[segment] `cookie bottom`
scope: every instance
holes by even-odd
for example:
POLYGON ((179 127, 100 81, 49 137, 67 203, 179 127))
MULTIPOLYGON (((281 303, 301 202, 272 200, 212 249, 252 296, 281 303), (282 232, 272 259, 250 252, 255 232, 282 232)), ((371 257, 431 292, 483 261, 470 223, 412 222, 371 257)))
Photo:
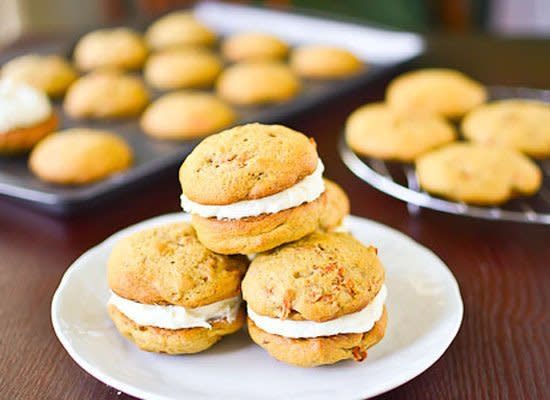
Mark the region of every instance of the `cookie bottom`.
POLYGON ((8 154, 25 152, 31 149, 37 142, 54 131, 58 126, 58 118, 53 112, 49 118, 38 124, 33 126, 15 129, 0 134, 0 154, 8 154))
POLYGON ((206 218, 194 215, 191 222, 197 233, 198 238, 204 246, 215 252, 223 254, 246 254, 257 253, 269 250, 283 244, 297 240, 311 233, 318 228, 320 217, 325 205, 326 195, 322 194, 319 198, 311 202, 273 214, 266 214, 255 217, 250 217, 237 220, 219 220, 215 218, 206 218))
POLYGON ((312 367, 334 363, 348 359, 353 359, 357 361, 363 361, 367 356, 367 349, 381 341, 385 333, 387 322, 387 312, 385 306, 382 316, 375 324, 371 330, 365 333, 351 334, 342 334, 324 337, 296 339, 268 333, 257 327, 251 319, 247 319, 249 333, 253 341, 266 350, 277 360, 293 365, 303 367, 312 367))
POLYGON ((119 332, 129 340, 136 344, 140 349, 151 352, 174 354, 189 354, 201 352, 209 348, 219 341, 223 336, 231 334, 239 330, 243 326, 245 318, 245 313, 242 306, 235 321, 227 322, 226 320, 213 322, 211 329, 204 328, 166 329, 150 326, 140 326, 128 318, 113 305, 108 305, 108 312, 115 325, 119 332))

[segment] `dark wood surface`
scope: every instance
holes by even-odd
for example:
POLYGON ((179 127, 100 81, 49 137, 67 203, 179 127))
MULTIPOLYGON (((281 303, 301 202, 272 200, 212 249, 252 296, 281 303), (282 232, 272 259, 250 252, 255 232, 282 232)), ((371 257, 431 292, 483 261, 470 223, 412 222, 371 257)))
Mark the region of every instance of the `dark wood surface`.
MULTIPOLYGON (((549 372, 550 368, 550 227, 481 221, 424 210, 415 218, 408 214, 405 204, 373 189, 358 179, 345 168, 336 153, 337 136, 347 115, 362 103, 381 98, 386 81, 380 82, 323 105, 286 124, 316 138, 329 177, 339 182, 350 193, 353 214, 371 218, 398 229, 433 250, 449 265, 460 285, 465 307, 464 321, 458 335, 446 353, 428 370, 412 381, 380 397, 384 399, 502 398, 519 399, 543 399, 550 394, 549 372)), ((83 252, 123 227, 153 216, 178 210, 179 188, 175 169, 146 186, 138 188, 109 204, 70 218, 57 218, 41 214, 9 200, 0 199, 0 399, 124 399, 129 398, 88 375, 73 362, 56 339, 50 321, 50 300, 67 266, 83 252)), ((489 84, 510 84, 550 88, 550 41, 496 39, 478 36, 442 37, 431 38, 428 53, 411 66, 445 66, 458 68, 489 84)))

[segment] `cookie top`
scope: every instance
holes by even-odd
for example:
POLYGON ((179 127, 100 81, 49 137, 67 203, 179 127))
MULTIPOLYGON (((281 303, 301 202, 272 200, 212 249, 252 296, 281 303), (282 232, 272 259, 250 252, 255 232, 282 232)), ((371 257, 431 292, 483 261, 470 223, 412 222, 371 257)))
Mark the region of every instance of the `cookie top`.
POLYGON ((386 101, 393 108, 399 111, 418 113, 433 113, 452 118, 460 117, 475 107, 485 102, 487 97, 486 90, 482 84, 470 78, 461 72, 449 69, 437 69, 423 69, 409 72, 401 75, 392 81, 386 90, 386 101))
POLYGON ((110 67, 125 70, 133 70, 141 68, 147 56, 148 51, 144 41, 139 33, 129 28, 120 27, 118 28, 102 29, 91 32, 83 36, 77 44, 74 50, 74 61, 77 67, 84 71, 88 71, 99 68, 110 67))
POLYGON ((550 104, 531 100, 514 99, 498 101, 483 105, 473 110, 464 117, 461 127, 464 135, 467 139, 484 145, 511 148, 537 158, 550 157, 550 104))
POLYGON ((215 54, 208 50, 199 48, 176 48, 166 50, 153 54, 147 61, 144 71, 144 75, 148 83, 157 88, 166 89, 204 87, 211 86, 219 74, 222 70, 222 65, 221 61, 215 54))
POLYGON ((199 307, 239 295, 241 280, 246 270, 248 259, 244 256, 226 256, 217 254, 205 248, 199 241, 192 227, 186 223, 174 223, 140 231, 124 238, 115 244, 108 262, 108 282, 112 291, 124 298, 146 304, 173 304, 191 308, 199 307))
POLYGON ((539 167, 527 157, 516 151, 502 148, 489 147, 468 143, 453 143, 423 155, 416 162, 416 171, 420 186, 428 192, 455 200, 475 204, 488 205, 504 203, 512 197, 519 195, 527 195, 534 194, 540 188, 542 177, 539 167))
POLYGON ((341 226, 343 220, 350 212, 350 201, 345 191, 336 183, 328 179, 324 179, 326 200, 320 219, 320 228, 326 230, 332 230, 341 226))
POLYGON ((285 58, 288 52, 288 45, 280 39, 272 35, 254 32, 246 32, 233 35, 223 41, 221 48, 222 53, 225 58, 233 62, 252 61, 279 60, 285 58))
POLYGON ((231 66, 221 73, 217 83, 217 91, 220 96, 230 102, 243 105, 247 105, 282 102, 294 97, 299 91, 301 86, 299 81, 289 67, 282 63, 270 62, 245 62, 231 66))
POLYGON ((51 97, 55 97, 63 95, 70 84, 77 79, 77 74, 71 65, 63 58, 56 55, 47 55, 30 54, 17 57, 4 64, 1 70, 1 77, 26 83, 36 88, 45 92, 51 97))
POLYGON ((329 233, 317 231, 300 240, 258 255, 252 262, 242 285, 243 297, 255 313, 275 318, 324 322, 361 310, 371 302, 382 287, 385 277, 383 266, 377 256, 377 250, 373 247, 366 247, 347 233, 329 233))
POLYGON ((191 12, 179 11, 165 15, 153 23, 147 30, 145 36, 147 42, 150 47, 156 50, 179 46, 210 46, 214 44, 216 40, 216 34, 202 23, 195 19, 191 12))
POLYGON ((280 125, 266 125, 255 123, 236 127, 211 136, 203 140, 184 161, 178 173, 183 193, 194 202, 207 205, 225 205, 244 200, 254 200, 280 192, 292 186, 315 171, 319 162, 315 142, 301 133, 280 125))
POLYGON ((61 184, 85 184, 102 179, 110 175, 127 169, 132 164, 132 152, 129 146, 119 137, 109 132, 82 128, 76 128, 63 131, 50 135, 35 146, 29 158, 29 165, 32 171, 40 178, 46 181, 61 184))
POLYGON ((118 72, 104 70, 90 73, 77 80, 68 90, 63 104, 65 112, 74 118, 100 118, 132 116, 140 113, 149 101, 149 95, 141 79, 135 76, 122 74, 118 72))
POLYGON ((203 136, 217 132, 233 123, 236 117, 232 109, 224 102, 213 95, 205 92, 180 91, 166 94, 155 101, 146 109, 141 118, 141 127, 147 133, 156 137, 169 139, 190 138, 203 136))
POLYGON ((385 159, 405 161, 411 161, 423 153, 452 141, 456 138, 455 130, 444 118, 434 114, 401 113, 382 103, 372 103, 361 107, 352 113, 349 117, 346 124, 346 141, 353 150, 362 155, 385 159))
POLYGON ((303 77, 315 79, 331 79, 344 78, 357 73, 363 68, 363 63, 354 54, 347 50, 342 48, 318 45, 309 45, 295 48, 291 54, 290 63, 293 70, 299 75, 303 77))

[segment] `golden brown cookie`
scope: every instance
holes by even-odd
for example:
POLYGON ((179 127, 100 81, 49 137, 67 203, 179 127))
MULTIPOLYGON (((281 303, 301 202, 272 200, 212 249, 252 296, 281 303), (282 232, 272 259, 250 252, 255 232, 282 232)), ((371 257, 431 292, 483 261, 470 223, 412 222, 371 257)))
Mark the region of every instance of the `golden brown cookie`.
POLYGON ((238 331, 244 323, 244 312, 240 298, 240 283, 249 261, 244 256, 223 256, 207 250, 198 240, 192 227, 186 223, 173 223, 139 231, 126 237, 116 243, 108 262, 108 282, 113 294, 109 300, 108 311, 118 330, 143 350, 173 354, 183 354, 200 352, 212 346, 224 336, 238 331))
POLYGON ((56 133, 41 141, 31 152, 29 160, 29 167, 40 179, 57 184, 84 184, 103 179, 108 176, 127 169, 132 164, 132 151, 122 139, 115 135, 108 132, 82 128, 75 128, 56 133))
POLYGON ((545 158, 550 156, 550 104, 538 101, 514 99, 493 102, 479 107, 468 113, 462 121, 461 127, 464 135, 467 139, 490 147, 496 146, 514 149, 531 156, 538 158, 545 158))
POLYGON ((113 28, 96 30, 85 35, 79 40, 74 50, 74 62, 79 69, 85 71, 90 71, 95 69, 108 67, 123 70, 133 70, 140 69, 145 61, 148 51, 145 42, 139 33, 129 28, 119 27, 121 28, 113 28))
POLYGON ((202 23, 195 19, 191 13, 183 11, 179 11, 165 15, 153 23, 148 29, 145 36, 149 46, 156 50, 161 49, 178 46, 210 46, 214 44, 216 40, 216 34, 202 23))
POLYGON ((416 170, 420 186, 427 192, 454 200, 483 205, 497 205, 505 202, 514 196, 531 195, 537 192, 541 185, 542 175, 538 166, 525 156, 516 151, 502 148, 491 148, 479 145, 467 143, 454 143, 423 155, 416 162, 416 170))
POLYGON ((246 32, 233 35, 224 40, 221 47, 222 54, 228 60, 233 62, 254 61, 280 60, 285 58, 288 52, 288 45, 280 39, 272 35, 254 32, 246 32))
POLYGON ((300 89, 301 85, 298 79, 294 74, 289 67, 281 63, 269 62, 247 62, 233 65, 227 68, 220 76, 217 83, 217 91, 220 96, 229 102, 242 105, 251 105, 282 102, 290 99, 296 96, 300 89))
POLYGON ((202 92, 181 91, 167 94, 159 98, 146 109, 141 118, 141 127, 149 135, 163 139, 186 139, 204 136, 217 132, 234 123, 236 116, 230 106, 213 95, 202 92))
POLYGON ((54 132, 58 125, 58 118, 53 112, 49 118, 42 122, 32 126, 20 128, 16 128, 6 132, 0 133, 0 154, 14 154, 28 151, 39 141, 46 136, 54 132))
POLYGON ((292 51, 290 59, 291 68, 300 76, 313 79, 334 79, 345 78, 356 74, 364 69, 364 64, 352 53, 345 49, 335 47, 316 45, 308 45, 299 47, 292 51))
POLYGON ((63 106, 66 113, 73 118, 96 118, 94 119, 125 117, 137 115, 142 111, 149 101, 149 94, 140 78, 130 75, 126 75, 113 71, 97 71, 89 74, 77 80, 69 89, 66 95, 63 106))
POLYGON ((389 160, 412 161, 417 157, 426 152, 456 139, 455 129, 444 118, 434 114, 410 113, 404 113, 396 111, 383 103, 372 103, 361 107, 352 113, 348 118, 346 125, 346 141, 353 150, 361 155, 389 160))
POLYGON ((173 89, 186 88, 207 87, 212 86, 215 80, 222 70, 222 64, 219 58, 211 51, 199 48, 177 48, 162 51, 154 54, 147 61, 144 72, 145 78, 150 85, 160 89, 173 89))
POLYGON ((344 190, 336 183, 328 179, 324 179, 326 191, 325 192, 326 199, 324 208, 320 218, 320 228, 329 231, 339 228, 342 224, 344 219, 350 212, 350 202, 348 197, 344 190))
POLYGON ((253 341, 268 351, 271 356, 280 361, 293 365, 303 367, 312 367, 336 363, 340 361, 353 359, 360 362, 367 358, 367 349, 381 341, 385 333, 387 322, 387 313, 384 307, 383 315, 369 332, 361 333, 354 333, 312 338, 289 338, 264 331, 257 327, 252 320, 248 318, 248 331, 253 341))
POLYGON ((78 78, 74 69, 64 58, 54 55, 47 55, 29 54, 23 56, 17 57, 4 64, 1 70, 1 77, 23 82, 32 86, 45 92, 51 97, 58 97, 63 95, 71 83, 78 78))
POLYGON ((389 106, 400 112, 437 114, 446 117, 455 118, 463 115, 486 101, 487 95, 486 90, 482 84, 457 71, 449 69, 435 69, 422 69, 402 74, 391 82, 386 91, 386 100, 389 106))

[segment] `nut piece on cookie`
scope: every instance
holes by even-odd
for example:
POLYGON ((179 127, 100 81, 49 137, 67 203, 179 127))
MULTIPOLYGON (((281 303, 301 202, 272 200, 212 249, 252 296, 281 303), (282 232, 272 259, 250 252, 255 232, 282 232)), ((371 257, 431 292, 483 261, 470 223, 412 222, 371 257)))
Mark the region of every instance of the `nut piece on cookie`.
POLYGON ((288 45, 277 37, 268 34, 252 32, 246 32, 233 35, 223 41, 221 48, 222 53, 225 58, 231 62, 254 61, 281 60, 285 58, 288 52, 288 45))
POLYGON ((335 363, 342 360, 351 359, 362 361, 367 357, 367 349, 380 341, 384 336, 387 318, 384 304, 386 299, 385 272, 374 247, 366 247, 347 233, 329 233, 318 231, 302 239, 259 255, 253 260, 242 284, 243 298, 247 301, 249 334, 256 343, 265 349, 276 359, 296 366, 309 367, 335 363))
POLYGON ((279 125, 248 124, 230 129, 204 139, 185 160, 180 168, 179 177, 182 188, 181 204, 183 209, 192 214, 192 223, 202 244, 214 251, 224 254, 247 254, 261 252, 291 241, 297 240, 318 228, 320 216, 323 210, 325 188, 322 176, 324 168, 317 154, 315 143, 299 132, 279 125))
POLYGON ((140 231, 124 238, 115 245, 108 262, 108 283, 112 293, 108 303, 108 312, 120 333, 143 350, 173 354, 185 354, 201 352, 212 346, 223 337, 239 330, 243 325, 245 316, 240 293, 240 284, 249 260, 243 256, 225 256, 211 252, 200 243, 193 228, 188 223, 174 223, 140 231))
POLYGON ((301 77, 313 79, 339 79, 348 77, 354 75, 363 70, 365 66, 361 60, 348 50, 336 47, 316 45, 309 45, 296 48, 292 53, 290 59, 291 68, 301 77))
POLYGON ((150 47, 157 50, 180 46, 212 46, 216 40, 216 34, 203 24, 196 19, 191 13, 183 11, 179 11, 165 15, 153 23, 147 30, 145 36, 147 42, 150 47))
POLYGON ((491 148, 470 143, 453 143, 421 156, 416 162, 416 171, 420 186, 427 192, 450 199, 467 203, 482 205, 496 205, 504 203, 513 197, 531 195, 539 190, 542 180, 542 174, 538 166, 527 157, 516 151, 502 148, 491 148))
POLYGON ((434 114, 406 113, 396 111, 383 103, 373 103, 361 107, 350 115, 346 123, 346 140, 351 149, 364 156, 390 160, 395 160, 407 162, 412 161, 420 155, 426 152, 456 139, 456 134, 453 126, 442 117, 434 114))
POLYGON ((86 184, 103 179, 111 175, 128 169, 132 163, 132 151, 125 141, 116 135, 106 131, 81 128, 73 128, 53 134, 40 142, 31 152, 29 160, 29 166, 32 172, 44 181, 60 184, 69 184, 73 185, 86 184))
POLYGON ((467 139, 483 145, 510 148, 536 158, 545 158, 550 157, 550 104, 538 101, 519 99, 512 99, 492 102, 481 106, 468 113, 462 121, 462 132, 467 139))
POLYGON ((433 68, 435 69, 424 69, 413 71, 400 75, 390 83, 386 91, 386 100, 389 106, 399 112, 412 113, 437 114, 444 117, 453 118, 461 117, 469 111, 485 102, 487 97, 486 89, 482 84, 455 70, 433 68))

